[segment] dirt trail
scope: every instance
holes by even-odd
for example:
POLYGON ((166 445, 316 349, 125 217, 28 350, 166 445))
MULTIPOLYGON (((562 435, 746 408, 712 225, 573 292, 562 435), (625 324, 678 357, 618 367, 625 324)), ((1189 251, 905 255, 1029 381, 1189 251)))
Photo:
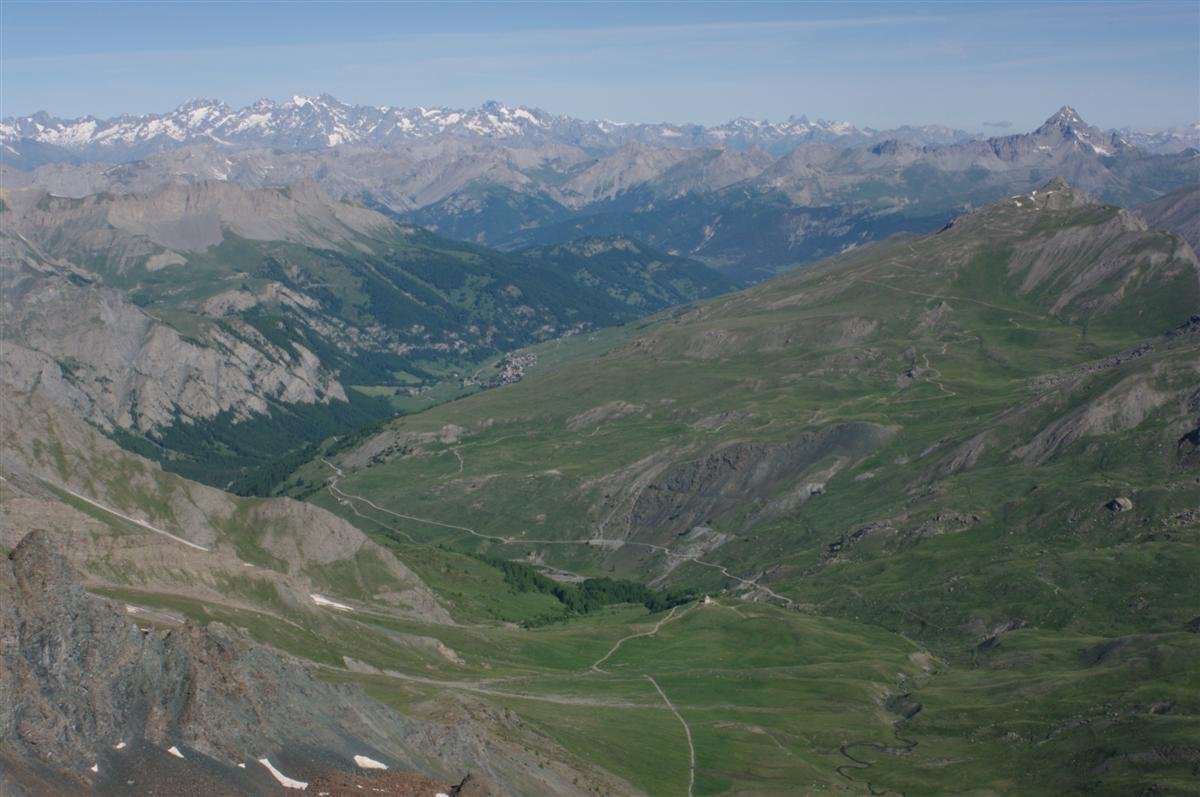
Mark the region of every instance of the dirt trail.
MULTIPOLYGON (((345 498, 345 504, 355 516, 373 522, 378 523, 378 521, 371 517, 360 512, 356 506, 347 498, 345 498)), ((400 529, 389 526, 389 529, 403 536, 413 544, 419 544, 416 539, 406 532, 400 529)), ((331 491, 339 495, 346 495, 331 487, 331 491)))
MULTIPOLYGON (((491 688, 476 682, 455 680, 446 680, 413 675, 393 670, 383 670, 370 674, 384 677, 432 686, 443 689, 460 690, 493 697, 528 700, 564 705, 628 709, 655 710, 663 707, 654 704, 581 697, 571 697, 514 692, 491 688)), ((321 663, 319 667, 344 675, 347 669, 321 663)))
POLYGON ((45 484, 62 491, 98 509, 141 527, 171 539, 182 544, 201 551, 210 552, 209 548, 197 544, 159 528, 137 518, 130 516, 83 495, 61 484, 56 484, 45 479, 41 479, 45 484))
POLYGON ((662 698, 667 707, 680 722, 684 729, 689 750, 689 768, 688 797, 693 797, 695 779, 696 757, 694 744, 690 728, 685 720, 654 678, 648 674, 644 676, 651 683, 662 698))
MULTIPOLYGON (((590 670, 600 673, 607 672, 599 666, 615 654, 622 644, 631 639, 655 636, 664 625, 676 618, 676 613, 679 607, 677 606, 671 608, 668 614, 657 622, 649 631, 631 634, 618 640, 606 654, 590 666, 590 670)), ((683 617, 686 610, 678 616, 683 617)))
POLYGON ((927 372, 932 375, 936 375, 937 379, 930 377, 929 381, 936 385, 948 397, 953 397, 959 395, 954 391, 948 390, 940 380, 942 375, 941 371, 935 368, 931 365, 927 354, 923 353, 922 356, 927 372))
POLYGON ((441 521, 398 513, 378 505, 364 497, 343 492, 336 485, 337 481, 343 474, 341 470, 323 458, 322 462, 334 469, 337 475, 328 481, 328 487, 335 496, 343 498, 348 501, 357 500, 378 511, 400 518, 465 532, 482 539, 506 543, 513 541, 507 538, 480 533, 468 527, 445 523, 441 521))

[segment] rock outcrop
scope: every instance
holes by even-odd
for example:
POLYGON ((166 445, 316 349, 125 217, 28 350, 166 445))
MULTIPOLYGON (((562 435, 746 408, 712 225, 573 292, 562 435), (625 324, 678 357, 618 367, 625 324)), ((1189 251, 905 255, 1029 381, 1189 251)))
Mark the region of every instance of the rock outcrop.
POLYGON ((113 773, 137 770, 136 781, 151 782, 161 778, 198 783, 206 779, 221 784, 221 793, 271 793, 270 778, 257 760, 265 758, 296 780, 330 769, 353 769, 354 755, 365 755, 405 769, 417 769, 421 758, 406 751, 405 739, 423 732, 415 722, 370 699, 358 689, 319 681, 309 668, 249 641, 217 623, 204 628, 189 623, 168 632, 136 626, 118 604, 87 594, 47 533, 33 532, 0 565, 0 740, 0 759, 15 772, 40 772, 67 793, 89 789, 102 794, 125 793, 113 773))

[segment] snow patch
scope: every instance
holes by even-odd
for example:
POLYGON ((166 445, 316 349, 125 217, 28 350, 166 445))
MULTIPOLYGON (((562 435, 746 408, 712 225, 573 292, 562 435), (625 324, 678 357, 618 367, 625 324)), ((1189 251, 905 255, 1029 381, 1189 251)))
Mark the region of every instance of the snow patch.
POLYGON ((286 776, 273 766, 268 758, 261 758, 257 761, 264 766, 283 787, 287 788, 298 789, 302 790, 307 788, 308 783, 293 779, 286 776))
POLYGON ((353 611, 352 607, 333 601, 313 592, 310 596, 315 605, 324 606, 344 611, 353 611))
POLYGON ((354 761, 357 766, 364 769, 377 769, 384 770, 388 769, 387 765, 363 755, 354 755, 354 761))
POLYGON ((183 759, 184 755, 180 751, 177 746, 172 746, 166 751, 170 754, 178 758, 183 759))

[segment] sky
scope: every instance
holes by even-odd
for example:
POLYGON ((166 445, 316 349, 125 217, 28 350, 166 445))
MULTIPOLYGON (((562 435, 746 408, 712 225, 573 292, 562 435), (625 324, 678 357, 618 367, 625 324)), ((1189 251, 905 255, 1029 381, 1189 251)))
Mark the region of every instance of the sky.
POLYGON ((799 114, 883 128, 906 124, 939 123, 970 130, 1030 130, 1064 104, 1073 105, 1088 122, 1104 127, 1185 125, 1200 120, 1200 2, 837 2, 484 3, 314 2, 72 2, 4 0, 0 4, 0 117, 43 111, 62 117, 164 112, 196 97, 216 98, 238 108, 259 99, 328 93, 343 101, 373 105, 474 107, 489 98, 588 119, 720 123, 739 116, 780 120, 799 114))

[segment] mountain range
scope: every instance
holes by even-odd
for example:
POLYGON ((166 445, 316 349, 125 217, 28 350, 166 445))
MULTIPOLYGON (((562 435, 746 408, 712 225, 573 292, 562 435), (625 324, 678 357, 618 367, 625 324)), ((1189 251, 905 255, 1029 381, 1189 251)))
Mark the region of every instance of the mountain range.
POLYGON ((166 182, 228 181, 251 187, 280 187, 312 179, 333 197, 352 200, 450 237, 503 249, 562 243, 583 236, 629 235, 670 254, 699 259, 743 284, 899 231, 926 232, 960 213, 1060 175, 1105 201, 1136 205, 1200 180, 1200 157, 1193 148, 1167 154, 1147 153, 1118 133, 1099 131, 1066 106, 1033 132, 979 140, 952 136, 940 143, 914 138, 795 122, 787 129, 816 128, 780 147, 765 140, 742 150, 730 137, 663 135, 652 126, 623 127, 599 145, 602 123, 586 124, 519 109, 489 106, 474 112, 374 110, 343 132, 330 132, 336 120, 360 119, 347 106, 298 100, 246 115, 206 103, 178 111, 176 121, 134 120, 106 123, 8 122, 8 146, 70 140, 77 154, 67 161, 98 157, 96 162, 59 162, 24 171, 11 153, 2 172, 7 186, 33 185, 62 196, 153 191, 166 182), (140 142, 145 159, 112 164, 103 149, 107 140, 140 142), (200 124, 247 125, 242 133, 194 134, 184 121, 194 115, 200 124), (259 119, 283 138, 261 137, 259 123, 259 119), (358 142, 328 146, 330 134, 358 142), (381 122, 390 113, 411 123, 381 122))
MULTIPOLYGON (((625 123, 581 120, 528 107, 489 101, 474 109, 348 105, 327 94, 314 97, 296 96, 281 102, 264 99, 237 110, 218 100, 194 99, 167 113, 99 119, 91 116, 65 120, 42 112, 0 121, 0 142, 9 161, 26 167, 48 162, 90 159, 118 162, 201 142, 228 148, 270 148, 294 152, 360 143, 378 146, 444 138, 500 141, 510 144, 533 145, 557 144, 578 147, 592 154, 611 151, 631 143, 676 147, 705 147, 760 148, 778 156, 803 143, 836 143, 842 146, 857 146, 891 140, 921 145, 961 143, 978 136, 942 125, 916 125, 882 130, 836 121, 792 117, 783 122, 738 118, 720 125, 625 123)), ((1151 152, 1172 152, 1200 145, 1200 127, 1194 126, 1161 130, 1127 128, 1116 133, 1151 152)))
POLYGON ((273 148, 291 152, 353 144, 385 145, 441 138, 500 141, 530 145, 561 144, 595 152, 609 151, 634 142, 663 146, 726 146, 783 151, 802 142, 839 140, 849 143, 899 138, 927 143, 962 141, 970 136, 965 132, 935 125, 881 131, 856 127, 846 122, 810 121, 804 116, 777 123, 740 118, 712 128, 694 124, 629 124, 606 121, 585 121, 524 106, 510 107, 492 100, 470 110, 348 105, 326 94, 316 97, 295 96, 280 103, 265 98, 238 110, 216 100, 194 99, 165 114, 100 118, 59 119, 43 112, 0 121, 0 141, 9 157, 28 165, 61 160, 92 158, 113 161, 128 160, 188 144, 210 143, 229 148, 273 148))

